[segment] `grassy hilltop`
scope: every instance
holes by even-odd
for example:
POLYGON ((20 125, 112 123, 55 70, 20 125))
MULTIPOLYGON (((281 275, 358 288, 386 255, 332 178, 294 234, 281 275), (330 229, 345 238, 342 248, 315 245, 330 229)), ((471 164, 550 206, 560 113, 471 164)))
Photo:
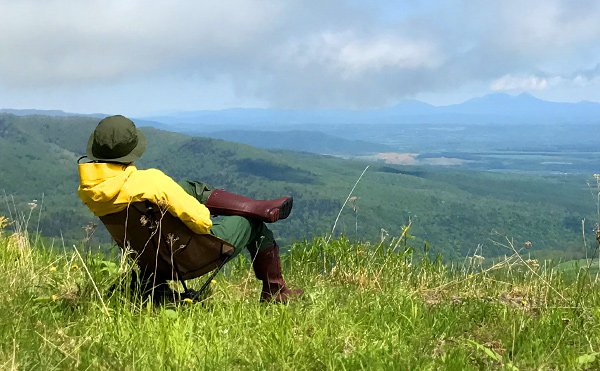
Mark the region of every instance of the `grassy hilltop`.
MULTIPOLYGON (((85 246, 50 248, 18 234, 12 236, 0 227, 0 312, 0 369, 99 369, 180 370, 267 369, 271 370, 438 369, 461 370, 494 369, 599 369, 600 362, 600 293, 596 272, 574 266, 568 271, 552 268, 552 262, 525 260, 515 252, 485 269, 476 255, 461 265, 448 266, 414 249, 406 228, 402 237, 387 240, 380 244, 354 244, 343 238, 331 240, 320 239, 292 245, 283 261, 284 273, 290 286, 306 289, 305 299, 285 305, 271 305, 258 303, 259 283, 254 278, 248 260, 242 256, 230 263, 224 273, 218 275, 201 302, 183 305, 175 303, 154 306, 122 290, 109 290, 112 284, 125 285, 131 262, 82 253, 85 246)), ((189 282, 196 289, 203 283, 203 277, 189 282)))

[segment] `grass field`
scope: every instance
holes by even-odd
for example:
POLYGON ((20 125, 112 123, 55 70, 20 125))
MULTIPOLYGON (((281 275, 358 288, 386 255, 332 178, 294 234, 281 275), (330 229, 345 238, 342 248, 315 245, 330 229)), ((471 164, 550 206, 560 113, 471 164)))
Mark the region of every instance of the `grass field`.
MULTIPOLYGON (((214 370, 233 369, 301 370, 410 369, 598 369, 600 365, 600 292, 597 278, 580 268, 569 281, 549 262, 525 261, 515 250, 503 261, 484 265, 476 254, 459 266, 449 266, 412 248, 409 230, 405 227, 403 236, 376 244, 354 244, 343 238, 331 241, 321 238, 291 245, 284 259, 284 273, 290 286, 306 289, 305 299, 283 305, 258 303, 259 282, 254 279, 248 258, 238 257, 211 283, 209 294, 197 303, 153 305, 124 290, 109 291, 111 284, 125 282, 132 266, 126 260, 102 258, 85 253, 83 246, 59 247, 35 246, 35 239, 20 235, 0 235, 0 369, 140 369, 214 370)), ((197 288, 204 280, 200 278, 190 283, 197 288)))

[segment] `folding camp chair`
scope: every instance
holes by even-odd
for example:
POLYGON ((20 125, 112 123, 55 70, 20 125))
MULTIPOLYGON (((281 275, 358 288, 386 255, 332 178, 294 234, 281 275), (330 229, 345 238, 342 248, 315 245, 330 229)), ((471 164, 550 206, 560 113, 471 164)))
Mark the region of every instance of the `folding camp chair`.
POLYGON ((99 217, 117 244, 124 252, 127 248, 133 252, 143 278, 148 279, 153 276, 153 282, 165 282, 169 280, 176 280, 181 282, 184 289, 182 296, 193 300, 197 299, 224 265, 233 256, 234 246, 218 237, 208 234, 197 234, 193 232, 179 219, 168 212, 165 208, 148 201, 131 203, 126 209, 117 213, 99 217), (213 272, 199 291, 189 289, 184 281, 199 277, 213 270, 213 272))

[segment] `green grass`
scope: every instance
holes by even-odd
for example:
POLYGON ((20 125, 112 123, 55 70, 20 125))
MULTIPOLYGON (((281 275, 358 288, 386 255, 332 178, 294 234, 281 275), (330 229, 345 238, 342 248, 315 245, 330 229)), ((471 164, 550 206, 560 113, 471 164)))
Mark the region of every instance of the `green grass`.
MULTIPOLYGON (((254 279, 248 259, 240 257, 230 263, 211 286, 210 294, 200 302, 189 305, 169 304, 154 306, 120 290, 110 292, 108 288, 130 270, 129 263, 115 258, 110 262, 85 252, 80 259, 81 248, 34 246, 27 239, 0 235, 0 369, 86 369, 193 370, 266 369, 270 370, 441 369, 596 369, 600 367, 600 293, 597 280, 585 274, 578 274, 574 280, 564 280, 561 272, 550 265, 531 261, 527 264, 515 254, 489 268, 482 268, 474 258, 460 266, 445 266, 439 256, 434 259, 412 248, 408 229, 403 237, 378 244, 354 244, 343 237, 329 241, 323 238, 294 243, 284 258, 284 273, 290 287, 306 289, 306 298, 284 305, 259 303, 259 282, 254 279)), ((197 289, 204 280, 200 278, 189 283, 197 289)))
POLYGON ((583 259, 579 260, 575 260, 562 263, 558 264, 556 268, 561 270, 565 279, 570 279, 575 280, 581 274, 589 274, 592 278, 596 279, 600 273, 600 265, 598 259, 583 259))

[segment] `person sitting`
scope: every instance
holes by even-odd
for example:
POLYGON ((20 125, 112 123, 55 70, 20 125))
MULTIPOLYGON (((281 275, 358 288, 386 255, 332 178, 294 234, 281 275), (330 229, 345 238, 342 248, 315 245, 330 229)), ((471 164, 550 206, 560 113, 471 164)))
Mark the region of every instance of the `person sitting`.
POLYGON ((77 194, 94 215, 100 217, 123 211, 133 202, 145 201, 166 205, 168 212, 179 219, 195 234, 211 234, 228 242, 234 246, 234 257, 245 248, 249 251, 256 278, 262 281, 261 301, 285 302, 302 294, 303 290, 292 290, 287 287, 282 275, 279 249, 272 232, 265 223, 270 223, 287 218, 292 209, 293 201, 292 197, 284 197, 274 200, 255 200, 214 188, 200 181, 184 180, 178 183, 158 169, 138 170, 133 163, 143 155, 147 142, 145 135, 132 121, 120 115, 103 118, 89 138, 86 151, 88 162, 78 164, 80 182, 77 194), (221 220, 213 221, 211 215, 225 215, 221 220))

